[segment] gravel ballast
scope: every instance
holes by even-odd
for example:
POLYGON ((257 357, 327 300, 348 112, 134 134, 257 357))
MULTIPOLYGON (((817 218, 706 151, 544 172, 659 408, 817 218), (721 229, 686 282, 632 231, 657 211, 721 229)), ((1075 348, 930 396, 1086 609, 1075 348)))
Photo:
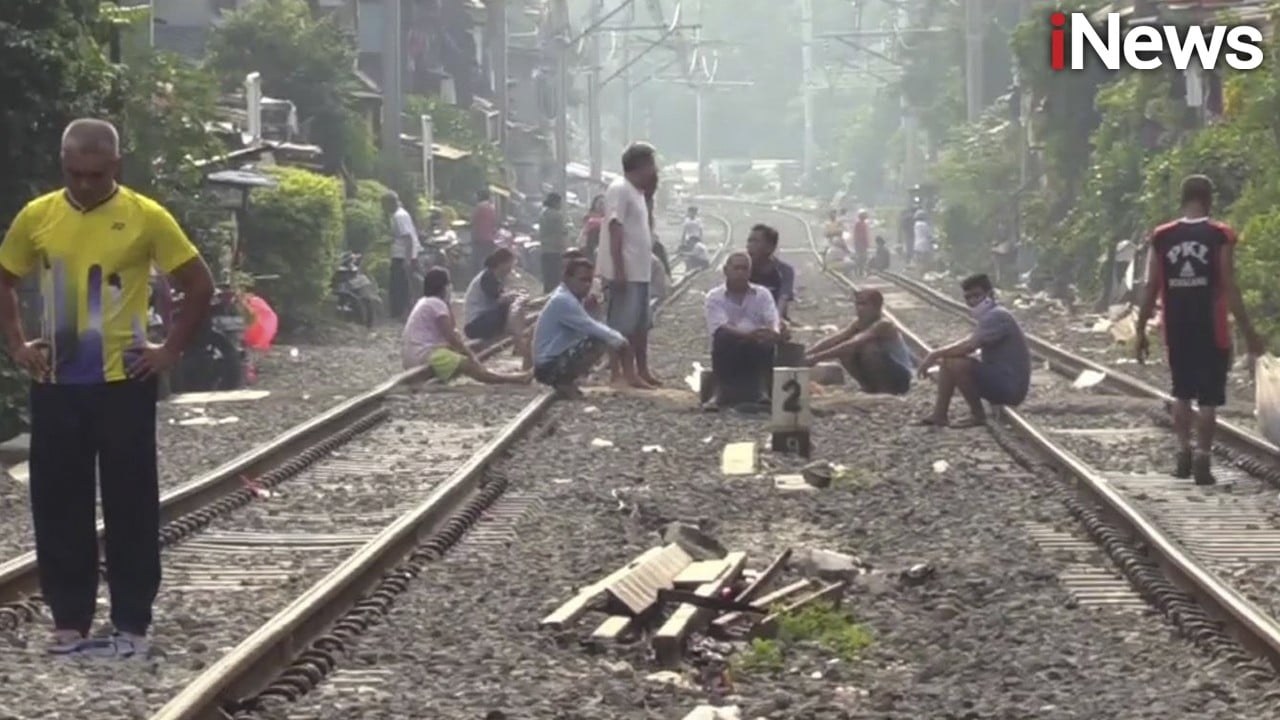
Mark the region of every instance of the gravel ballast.
MULTIPOLYGON (((83 658, 57 659, 43 655, 43 624, 23 626, 11 641, 18 647, 0 659, 0 671, 7 689, 0 717, 47 718, 62 717, 116 719, 149 716, 196 675, 366 543, 385 526, 421 500, 537 395, 535 387, 504 388, 499 393, 473 384, 461 383, 391 400, 391 419, 355 437, 322 461, 247 506, 221 518, 163 554, 165 578, 156 607, 153 659, 116 661, 83 658)), ((105 587, 100 598, 100 621, 106 612, 105 587)))
MULTIPOLYGON (((936 433, 909 425, 932 401, 932 384, 915 388, 905 399, 861 397, 850 389, 822 389, 814 394, 814 457, 853 468, 849 476, 826 490, 783 494, 767 475, 796 469, 801 462, 761 452, 763 477, 723 477, 718 464, 725 443, 753 440, 767 448, 767 416, 701 413, 682 379, 707 354, 700 293, 690 293, 658 320, 653 340, 655 368, 669 387, 649 394, 596 390, 582 402, 556 404, 543 432, 517 445, 495 469, 513 483, 504 501, 531 505, 514 527, 515 541, 501 553, 465 541, 413 584, 384 623, 370 631, 330 681, 297 704, 264 714, 272 718, 424 717, 443 718, 678 718, 708 697, 695 673, 682 670, 677 688, 656 681, 648 643, 599 648, 581 643, 603 616, 591 614, 559 635, 538 628, 538 621, 572 594, 658 542, 657 531, 670 521, 693 521, 731 550, 746 551, 758 569, 786 547, 850 552, 873 569, 856 580, 846 604, 873 639, 858 657, 838 660, 828 651, 805 646, 787 646, 781 671, 734 670, 732 687, 712 686, 713 703, 739 705, 744 718, 1254 718, 1271 716, 1269 706, 1231 671, 1186 644, 1152 611, 1081 607, 1057 578, 1068 565, 1086 562, 1107 569, 1096 553, 1067 556, 1037 547, 1025 527, 1032 522, 1079 534, 1049 480, 1025 473, 982 431, 936 433), (901 570, 924 563, 932 570, 921 582, 901 579, 901 570)), ((813 340, 816 328, 848 322, 854 311, 845 293, 817 272, 797 223, 778 213, 732 211, 739 240, 751 221, 776 223, 800 276, 795 332, 801 341, 813 340)), ((924 337, 959 331, 957 323, 941 320, 924 337)), ((714 273, 696 281, 702 291, 717 281, 714 273)))

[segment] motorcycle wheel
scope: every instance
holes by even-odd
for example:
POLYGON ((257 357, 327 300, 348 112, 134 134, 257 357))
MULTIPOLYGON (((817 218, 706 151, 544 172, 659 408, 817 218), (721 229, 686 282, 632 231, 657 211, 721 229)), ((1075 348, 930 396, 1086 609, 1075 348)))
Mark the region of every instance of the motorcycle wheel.
POLYGON ((220 333, 209 332, 184 354, 177 377, 171 379, 171 385, 177 385, 181 392, 196 392, 237 390, 243 382, 243 370, 240 353, 230 339, 220 333))
POLYGON ((337 292, 337 305, 340 316, 345 320, 370 328, 374 323, 374 309, 368 300, 348 291, 337 292))

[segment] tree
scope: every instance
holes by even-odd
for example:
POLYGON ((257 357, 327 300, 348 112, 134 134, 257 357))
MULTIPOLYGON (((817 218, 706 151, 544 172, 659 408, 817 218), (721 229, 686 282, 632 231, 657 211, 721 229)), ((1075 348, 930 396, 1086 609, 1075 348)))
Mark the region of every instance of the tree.
POLYGON ((231 90, 241 87, 245 76, 254 71, 261 73, 264 94, 290 100, 295 104, 301 121, 311 123, 310 139, 324 150, 326 170, 334 173, 344 166, 358 174, 367 174, 368 154, 368 131, 348 103, 348 91, 352 86, 356 51, 352 38, 330 17, 315 19, 306 0, 253 0, 226 18, 213 33, 208 46, 208 66, 217 73, 225 89, 231 90))
POLYGON ((30 198, 56 185, 60 174, 57 150, 62 129, 74 117, 97 113, 110 93, 113 72, 93 38, 92 30, 98 15, 98 0, 6 0, 0 3, 0 94, 10 99, 5 112, 0 114, 0 137, 4 138, 0 159, 6 171, 0 177, 0 223, 5 224, 30 198))

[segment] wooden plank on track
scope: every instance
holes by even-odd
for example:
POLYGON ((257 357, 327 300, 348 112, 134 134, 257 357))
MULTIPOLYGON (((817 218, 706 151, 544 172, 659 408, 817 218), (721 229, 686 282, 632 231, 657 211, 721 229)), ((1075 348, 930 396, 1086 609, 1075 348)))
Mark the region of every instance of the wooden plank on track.
POLYGON ((567 601, 543 619, 539 625, 555 629, 561 629, 579 618, 589 610, 591 606, 604 598, 606 588, 634 568, 661 552, 663 548, 659 546, 649 549, 623 567, 603 578, 579 590, 574 597, 567 601))
POLYGON ((592 640, 600 640, 617 641, 631 626, 634 619, 628 616, 622 615, 611 615, 604 620, 595 630, 591 635, 592 640))
MULTIPOLYGON (((678 664, 683 650, 684 642, 691 633, 705 627, 710 621, 714 611, 687 604, 680 604, 673 613, 654 635, 653 644, 659 663, 668 667, 678 664)), ((746 562, 746 554, 742 552, 734 552, 728 554, 724 560, 729 568, 715 581, 703 585, 693 592, 703 597, 716 597, 741 574, 746 562)))
MULTIPOLYGON (((759 607, 763 610, 767 610, 772 604, 798 594, 808 589, 813 585, 813 581, 808 579, 802 579, 750 602, 753 605, 759 607)), ((713 625, 718 628, 725 628, 744 617, 744 613, 736 612, 730 612, 714 620, 713 625)))

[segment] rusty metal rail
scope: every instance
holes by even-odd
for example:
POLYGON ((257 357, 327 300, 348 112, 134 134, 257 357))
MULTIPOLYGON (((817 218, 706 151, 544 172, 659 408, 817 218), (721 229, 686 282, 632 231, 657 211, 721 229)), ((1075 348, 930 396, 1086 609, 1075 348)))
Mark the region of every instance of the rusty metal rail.
MULTIPOLYGON (((390 572, 412 556, 424 544, 442 544, 431 538, 448 525, 467 526, 457 517, 489 490, 484 484, 487 468, 536 423, 555 400, 550 391, 535 398, 507 425, 426 498, 399 518, 196 678, 153 716, 151 720, 226 720, 232 712, 243 711, 242 702, 268 689, 286 667, 372 590, 378 589, 390 572)), ((698 272, 687 272, 677 281, 659 309, 671 303, 690 287, 698 272)), ((723 257, 732 242, 732 226, 726 219, 711 215, 724 225, 724 240, 715 257, 723 257)), ((459 533, 448 533, 455 542, 459 533)))
MULTIPOLYGON (((1192 598, 1246 649, 1267 661, 1274 668, 1280 669, 1280 623, 1199 562, 1195 555, 1157 525, 1099 471, 1049 438, 1043 431, 1012 408, 1002 408, 999 416, 1052 466, 1060 471, 1074 492, 1102 513, 1106 520, 1139 544, 1176 587, 1192 598)), ((1087 368, 1106 374, 1106 382, 1128 394, 1169 402, 1171 398, 1146 383, 1070 353, 1040 339, 1029 338, 1034 352, 1064 371, 1075 373, 1087 368)), ((808 219, 794 210, 764 203, 717 198, 717 202, 746 204, 791 217, 805 228, 808 243, 815 255, 821 255, 808 219)), ((1276 447, 1240 428, 1218 420, 1224 434, 1254 451, 1277 457, 1276 447)), ((915 282, 902 280, 900 284, 926 301, 950 310, 963 310, 959 303, 915 282)), ((919 354, 928 353, 930 346, 886 310, 885 315, 898 326, 910 346, 919 354)), ((851 290, 857 289, 853 280, 830 270, 827 275, 851 290)), ((884 277, 896 281, 895 274, 885 273, 884 277)))

